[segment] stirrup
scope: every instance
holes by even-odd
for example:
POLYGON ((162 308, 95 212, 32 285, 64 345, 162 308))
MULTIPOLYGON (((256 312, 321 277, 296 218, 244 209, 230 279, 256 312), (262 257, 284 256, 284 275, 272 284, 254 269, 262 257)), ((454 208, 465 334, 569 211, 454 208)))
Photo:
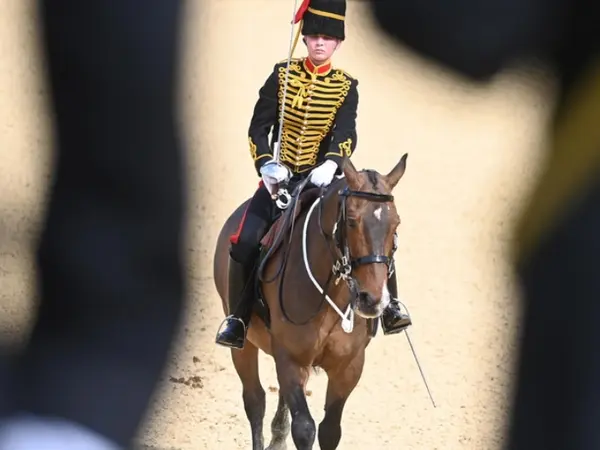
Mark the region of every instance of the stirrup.
POLYGON ((381 327, 384 335, 393 335, 398 334, 404 331, 409 328, 412 324, 412 320, 411 320, 410 316, 406 315, 406 317, 409 322, 407 324, 395 327, 396 328, 387 328, 383 319, 381 319, 381 327))
POLYGON ((386 328, 384 319, 383 314, 380 318, 381 326, 384 335, 392 335, 400 333, 408 328, 412 325, 412 319, 406 308, 401 301, 392 297, 390 303, 386 309, 394 302, 397 309, 400 315, 404 317, 404 321, 407 321, 408 323, 391 328, 386 328))
POLYGON ((412 324, 407 324, 403 326, 400 326, 394 329, 390 329, 386 328, 383 321, 381 323, 381 327, 384 334, 385 335, 393 335, 398 334, 404 331, 409 328, 412 324))
POLYGON ((245 334, 247 330, 247 327, 245 323, 242 319, 231 314, 227 316, 226 316, 224 320, 221 323, 217 332, 217 335, 222 333, 225 331, 226 325, 227 325, 231 322, 229 321, 237 322, 241 323, 242 326, 245 334))
POLYGON ((393 303, 395 303, 398 308, 403 314, 406 311, 407 316, 408 315, 408 311, 406 307, 399 299, 395 298, 392 296, 390 296, 390 302, 388 306, 388 307, 393 303))
POLYGON ((233 315, 228 315, 222 322, 216 334, 215 339, 215 343, 222 346, 239 349, 243 349, 245 342, 248 328, 243 320, 233 315), (241 337, 234 337, 231 332, 228 333, 230 340, 222 339, 222 334, 228 332, 227 328, 232 325, 232 321, 233 323, 238 322, 242 324, 242 330, 241 337))

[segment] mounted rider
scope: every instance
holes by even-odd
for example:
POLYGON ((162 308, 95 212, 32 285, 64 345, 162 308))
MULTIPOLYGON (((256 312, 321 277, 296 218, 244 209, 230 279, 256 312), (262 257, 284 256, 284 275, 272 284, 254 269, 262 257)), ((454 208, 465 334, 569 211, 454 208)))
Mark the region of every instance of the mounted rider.
MULTIPOLYGON (((249 128, 248 136, 250 151, 257 173, 262 179, 247 207, 236 234, 231 237, 228 296, 230 314, 222 324, 216 338, 216 344, 239 349, 243 348, 255 298, 255 291, 253 271, 260 252, 260 241, 272 225, 274 216, 274 197, 281 182, 291 186, 308 177, 310 183, 319 187, 328 186, 336 174, 340 174, 344 157, 353 155, 357 143, 356 121, 358 102, 357 80, 341 69, 332 66, 331 57, 345 38, 344 25, 346 0, 305 0, 299 9, 294 24, 302 20, 301 30, 309 57, 290 59, 280 144, 276 140, 285 85, 287 60, 275 64, 274 69, 260 90, 249 128), (273 147, 279 145, 279 161, 274 160, 273 147), (273 146, 269 146, 269 134, 273 130, 273 146)), ((397 302, 396 273, 389 278, 388 288, 393 299, 382 315, 381 321, 384 334, 398 333, 411 325, 410 317, 401 311, 397 302)))

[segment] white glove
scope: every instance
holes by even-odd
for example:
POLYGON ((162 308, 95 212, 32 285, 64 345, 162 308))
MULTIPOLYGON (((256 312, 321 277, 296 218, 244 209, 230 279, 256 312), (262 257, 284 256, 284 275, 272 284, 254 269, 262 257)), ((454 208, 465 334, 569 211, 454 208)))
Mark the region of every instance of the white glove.
POLYGON ((337 164, 333 161, 327 159, 324 163, 312 170, 309 176, 311 183, 319 187, 326 186, 330 184, 334 176, 337 169, 337 164))

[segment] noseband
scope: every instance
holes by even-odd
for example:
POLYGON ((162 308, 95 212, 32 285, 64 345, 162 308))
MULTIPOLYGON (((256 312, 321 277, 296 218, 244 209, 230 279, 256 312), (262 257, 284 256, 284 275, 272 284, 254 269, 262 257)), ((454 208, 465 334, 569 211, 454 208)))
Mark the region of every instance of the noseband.
POLYGON ((397 249, 396 240, 394 240, 394 245, 389 255, 377 254, 371 254, 353 258, 350 254, 347 237, 347 212, 346 203, 349 197, 354 197, 361 198, 372 202, 385 203, 394 201, 393 195, 387 194, 380 194, 368 192, 352 190, 347 186, 338 192, 339 198, 337 217, 334 226, 332 235, 327 235, 322 228, 321 218, 323 210, 322 206, 319 216, 319 226, 324 237, 330 242, 333 240, 335 251, 334 258, 335 262, 332 270, 335 277, 335 285, 339 284, 340 279, 345 279, 348 283, 350 288, 354 291, 356 290, 356 282, 352 276, 352 270, 364 265, 381 263, 386 264, 391 273, 393 261, 393 255, 397 249))

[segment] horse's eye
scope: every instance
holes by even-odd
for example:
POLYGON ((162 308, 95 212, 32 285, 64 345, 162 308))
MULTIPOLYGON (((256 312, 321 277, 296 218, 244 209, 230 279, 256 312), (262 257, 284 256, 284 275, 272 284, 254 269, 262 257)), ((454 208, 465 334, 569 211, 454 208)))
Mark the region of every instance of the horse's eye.
POLYGON ((358 225, 358 220, 354 218, 348 218, 347 220, 348 226, 352 228, 356 228, 358 225))

